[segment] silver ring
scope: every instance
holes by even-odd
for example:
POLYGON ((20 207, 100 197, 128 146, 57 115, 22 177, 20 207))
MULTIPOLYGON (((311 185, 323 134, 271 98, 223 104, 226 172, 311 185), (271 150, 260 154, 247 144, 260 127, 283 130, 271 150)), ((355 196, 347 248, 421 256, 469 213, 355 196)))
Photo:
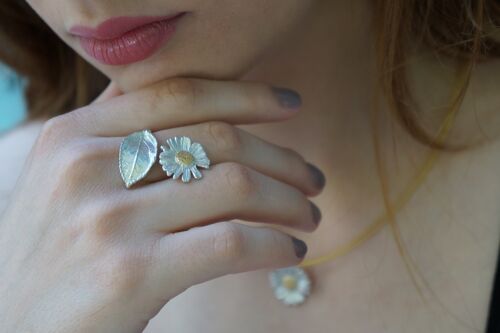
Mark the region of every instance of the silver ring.
POLYGON ((177 179, 181 176, 182 182, 187 183, 191 180, 191 175, 196 179, 202 179, 202 173, 197 169, 200 167, 208 169, 210 165, 210 162, 202 145, 197 142, 193 142, 188 136, 175 136, 165 140, 169 147, 161 146, 162 151, 159 157, 159 161, 162 166, 162 168, 168 176, 173 176, 173 179, 177 179))
POLYGON ((156 139, 150 130, 148 129, 132 133, 124 138, 121 143, 119 153, 119 169, 121 177, 128 189, 133 185, 145 177, 153 165, 155 163, 158 149, 158 144, 156 139))

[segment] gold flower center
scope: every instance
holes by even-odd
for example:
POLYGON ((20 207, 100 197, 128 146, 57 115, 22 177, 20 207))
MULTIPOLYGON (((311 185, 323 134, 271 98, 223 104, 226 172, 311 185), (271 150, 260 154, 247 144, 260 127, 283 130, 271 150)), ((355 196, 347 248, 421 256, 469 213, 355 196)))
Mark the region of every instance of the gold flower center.
POLYGON ((283 286, 288 289, 291 290, 295 289, 297 286, 297 280, 294 276, 290 275, 285 275, 282 277, 282 281, 281 281, 283 286))
POLYGON ((192 154, 186 151, 179 151, 178 153, 177 151, 175 158, 177 163, 182 164, 187 166, 188 165, 192 164, 194 160, 194 158, 192 154))

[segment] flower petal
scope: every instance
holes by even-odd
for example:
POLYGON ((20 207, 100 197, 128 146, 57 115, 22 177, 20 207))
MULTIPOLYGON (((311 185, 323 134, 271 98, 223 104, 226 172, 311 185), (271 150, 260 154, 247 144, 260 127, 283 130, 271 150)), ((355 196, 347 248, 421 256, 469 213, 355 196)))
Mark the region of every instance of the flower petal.
POLYGON ((197 169, 196 165, 192 165, 190 168, 191 171, 193 176, 195 179, 199 179, 203 177, 202 176, 201 172, 197 169))
POLYGON ((170 149, 164 146, 161 146, 162 151, 163 150, 160 154, 160 156, 165 156, 163 157, 171 158, 175 157, 176 152, 172 149, 170 149))
POLYGON ((285 288, 281 286, 277 287, 276 286, 275 292, 275 296, 280 300, 282 300, 286 298, 288 294, 289 291, 285 288))
POLYGON ((163 165, 162 168, 167 174, 169 176, 171 176, 176 170, 179 166, 176 164, 165 164, 167 165, 163 165))
POLYGON ((192 154, 196 160, 205 159, 207 159, 207 156, 205 152, 203 151, 197 151, 193 153, 192 154))
POLYGON ((176 161, 171 159, 166 159, 168 160, 163 161, 162 165, 167 167, 172 166, 177 166, 179 165, 176 161))
POLYGON ((170 137, 172 138, 168 138, 166 141, 170 147, 174 152, 177 152, 181 150, 181 148, 180 144, 178 140, 178 137, 170 137))
POLYGON ((182 136, 181 138, 180 136, 180 144, 181 150, 189 152, 191 144, 191 140, 190 138, 186 136, 182 136))
POLYGON ((301 294, 296 292, 292 292, 288 294, 287 294, 285 298, 283 300, 285 304, 290 305, 298 305, 304 302, 305 298, 304 295, 301 294))
POLYGON ((203 158, 195 161, 196 165, 197 165, 204 168, 208 168, 210 164, 210 160, 207 158, 203 158))
MULTIPOLYGON (((176 163, 175 158, 175 152, 174 154, 160 153, 159 157, 159 161, 161 164, 172 163, 176 163)), ((172 152, 172 150, 169 150, 169 152, 172 152)))
POLYGON ((173 175, 173 179, 175 179, 179 178, 179 176, 183 173, 184 169, 183 167, 179 165, 175 171, 173 175))
POLYGON ((191 143, 190 152, 191 153, 194 155, 200 153, 204 153, 204 150, 200 143, 196 142, 191 143))
POLYGON ((182 176, 182 181, 185 183, 189 182, 191 178, 191 170, 188 168, 184 168, 184 170, 182 176))

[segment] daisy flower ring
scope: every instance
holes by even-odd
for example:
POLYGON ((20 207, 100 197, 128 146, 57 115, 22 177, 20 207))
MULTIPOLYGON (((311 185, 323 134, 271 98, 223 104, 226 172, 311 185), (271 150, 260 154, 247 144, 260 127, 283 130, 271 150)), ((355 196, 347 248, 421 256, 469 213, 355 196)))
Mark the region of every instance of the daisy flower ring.
POLYGON ((187 183, 191 180, 191 177, 198 179, 202 178, 202 174, 197 168, 200 167, 208 169, 210 165, 210 161, 207 156, 201 144, 197 142, 193 142, 188 136, 174 136, 166 140, 168 147, 162 145, 161 148, 162 151, 159 156, 159 161, 162 166, 162 168, 169 177, 173 175, 173 179, 177 179, 181 176, 182 182, 187 183))

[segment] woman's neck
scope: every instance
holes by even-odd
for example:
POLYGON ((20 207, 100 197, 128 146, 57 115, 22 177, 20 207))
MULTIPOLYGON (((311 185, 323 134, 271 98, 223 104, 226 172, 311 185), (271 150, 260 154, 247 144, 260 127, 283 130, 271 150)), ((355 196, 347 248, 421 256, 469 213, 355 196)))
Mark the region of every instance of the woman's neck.
MULTIPOLYGON (((323 210, 326 224, 332 221, 344 221, 321 235, 313 235, 312 253, 321 253, 331 249, 333 244, 341 244, 350 240, 360 229, 383 211, 380 176, 376 163, 370 114, 374 105, 377 72, 374 42, 376 38, 372 20, 373 10, 371 2, 362 0, 350 2, 324 1, 318 3, 316 10, 306 22, 273 50, 241 78, 245 80, 262 81, 299 90, 303 98, 303 109, 293 118, 280 123, 245 125, 241 127, 267 140, 296 150, 323 170, 327 178, 327 185, 323 193, 315 200, 323 210)), ((395 198, 412 178, 416 169, 430 150, 416 140, 392 118, 390 112, 380 111, 381 117, 376 134, 380 143, 380 155, 389 184, 389 198, 395 198)), ((416 101, 430 118, 423 121, 428 125, 430 119, 435 122, 434 127, 442 121, 442 117, 436 117, 429 102, 445 104, 449 95, 450 70, 436 71, 436 66, 444 65, 432 57, 409 63, 410 86, 415 88, 416 101), (434 98, 428 99, 428 93, 432 93, 434 98)), ((470 134, 472 109, 467 99, 462 115, 457 118, 457 128, 463 128, 460 133, 465 136, 470 134)), ((487 94, 489 105, 500 105, 500 100, 492 94, 487 94)), ((490 73, 486 70, 479 74, 488 79, 490 73)))
MULTIPOLYGON (((243 80, 260 81, 295 89, 302 94, 303 106, 299 114, 284 122, 246 125, 240 127, 271 142, 294 149, 323 170, 327 178, 327 185, 323 193, 315 200, 323 210, 324 224, 329 224, 342 219, 341 215, 347 214, 362 201, 364 208, 358 210, 357 217, 351 214, 350 219, 370 220, 381 202, 373 199, 379 197, 380 189, 373 154, 371 129, 369 113, 372 101, 375 77, 374 34, 371 21, 372 9, 367 1, 340 2, 336 1, 321 1, 312 16, 291 34, 289 39, 278 45, 252 69, 243 76, 243 80), (326 212, 327 208, 337 213, 326 212)), ((310 251, 314 253, 330 250, 333 244, 338 243, 332 233, 326 232, 324 241, 318 241, 318 235, 312 235, 315 239, 310 251)), ((350 237, 344 234, 346 238, 338 241, 344 242, 350 237)), ((338 238, 343 234, 337 232, 338 238)))

